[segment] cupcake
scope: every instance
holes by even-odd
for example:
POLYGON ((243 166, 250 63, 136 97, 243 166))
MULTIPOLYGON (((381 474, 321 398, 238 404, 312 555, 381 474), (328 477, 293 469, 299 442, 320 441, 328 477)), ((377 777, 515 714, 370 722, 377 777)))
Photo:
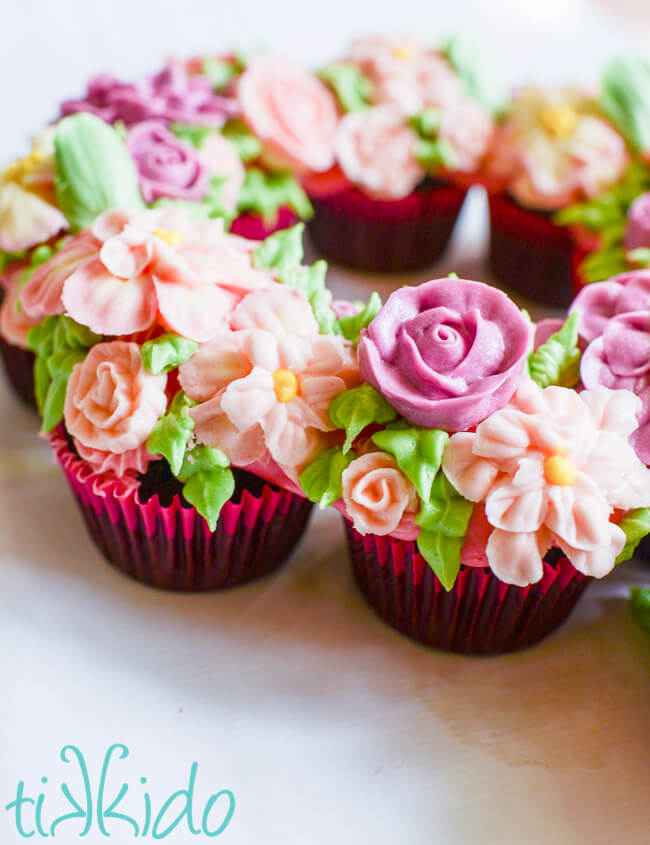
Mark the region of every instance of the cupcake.
POLYGON ((623 180, 630 161, 630 154, 623 136, 607 117, 595 97, 577 87, 545 91, 530 85, 514 97, 497 129, 486 171, 486 183, 489 188, 491 227, 489 260, 491 269, 498 280, 512 290, 549 305, 568 306, 574 293, 574 269, 584 255, 584 249, 594 249, 594 233, 579 225, 580 221, 565 212, 576 204, 597 198, 623 180))
POLYGON ((490 144, 494 126, 493 115, 501 103, 474 62, 475 52, 456 38, 443 49, 422 48, 410 40, 398 41, 374 37, 354 41, 343 60, 323 68, 319 75, 335 93, 341 114, 333 140, 333 166, 325 173, 310 173, 304 183, 315 210, 308 227, 311 239, 324 256, 341 264, 369 271, 391 272, 422 268, 436 260, 445 250, 469 185, 473 183, 490 144))
MULTIPOLYGON (((133 83, 126 83, 104 74, 94 77, 90 82, 84 99, 63 102, 62 115, 88 112, 119 128, 137 168, 142 196, 147 204, 192 203, 188 208, 194 213, 227 221, 232 232, 253 239, 263 239, 276 230, 288 227, 313 213, 310 204, 293 172, 292 161, 267 155, 266 133, 269 121, 276 118, 282 126, 283 116, 273 113, 278 104, 271 101, 266 117, 257 115, 263 108, 264 90, 257 90, 265 72, 262 66, 268 61, 285 62, 266 56, 254 56, 249 59, 239 54, 218 58, 196 58, 185 63, 172 60, 159 72, 133 83)), ((304 139, 294 139, 300 154, 304 139)), ((295 73, 310 79, 309 75, 295 68, 295 73)))
POLYGON ((337 507, 343 514, 354 575, 368 602, 383 620, 417 641, 448 650, 467 653, 500 653, 532 645, 561 625, 592 578, 601 578, 633 554, 650 501, 650 473, 627 440, 635 432, 642 403, 631 391, 600 386, 577 392, 580 352, 575 315, 548 337, 548 326, 540 327, 540 346, 532 352, 532 327, 527 316, 502 292, 477 282, 448 278, 396 290, 360 334, 357 349, 362 385, 337 395, 329 404, 329 418, 347 434, 343 446, 323 451, 298 477, 310 500, 337 507))
POLYGON ((302 265, 301 226, 280 232, 261 243, 223 232, 223 220, 195 219, 182 207, 146 208, 138 195, 138 176, 121 142, 100 143, 111 130, 96 117, 74 114, 57 127, 57 150, 66 169, 66 215, 78 231, 66 237, 57 252, 35 269, 18 293, 23 310, 35 323, 26 336, 35 356, 35 393, 46 434, 72 488, 93 539, 111 563, 129 575, 150 585, 179 590, 209 590, 242 583, 271 571, 287 557, 302 535, 312 506, 298 484, 298 476, 315 455, 341 437, 327 415, 327 403, 359 382, 356 351, 344 334, 354 314, 339 320, 330 306, 323 261, 309 268, 302 265), (112 165, 96 171, 93 185, 86 179, 94 156, 102 153, 112 165), (108 197, 121 201, 118 207, 101 210, 108 197), (82 227, 81 220, 97 211, 98 215, 82 227))

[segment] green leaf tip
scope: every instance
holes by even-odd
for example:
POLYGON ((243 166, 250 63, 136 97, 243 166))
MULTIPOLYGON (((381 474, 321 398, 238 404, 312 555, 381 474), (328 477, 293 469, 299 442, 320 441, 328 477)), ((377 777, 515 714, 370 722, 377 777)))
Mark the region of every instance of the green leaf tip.
POLYGON ((560 330, 549 337, 547 341, 534 352, 529 355, 528 362, 528 368, 530 377, 541 389, 551 385, 556 385, 572 388, 579 382, 579 365, 581 354, 578 344, 578 330, 579 314, 575 310, 569 316, 560 330))
POLYGON ((382 301, 380 296, 377 292, 373 292, 370 297, 367 304, 361 308, 356 315, 347 316, 339 318, 338 324, 344 337, 355 344, 357 343, 362 329, 367 328, 382 307, 382 301))
POLYGON ((335 62, 321 69, 317 75, 322 80, 331 88, 344 112, 351 112, 367 108, 370 104, 373 90, 372 82, 363 74, 356 64, 344 62, 335 62))
POLYGON ((167 460, 174 476, 178 478, 184 464, 188 443, 194 428, 194 420, 187 411, 197 403, 187 397, 182 390, 177 392, 166 414, 161 417, 155 424, 147 441, 146 448, 152 454, 160 455, 167 460))
POLYGON ((362 431, 373 423, 384 424, 396 419, 397 413, 371 385, 366 383, 361 386, 344 391, 336 396, 329 405, 329 415, 333 425, 346 431, 346 437, 342 453, 347 454, 350 450, 354 441, 362 431))
POLYGON ((618 524, 619 528, 625 532, 626 540, 624 547, 616 559, 616 566, 628 560, 633 556, 637 546, 644 537, 650 533, 650 508, 639 508, 630 510, 626 513, 618 524))
POLYGON ((353 452, 344 453, 341 447, 334 447, 319 454, 316 459, 305 468, 299 476, 299 482, 307 498, 311 501, 318 504, 321 509, 327 508, 342 497, 342 473, 357 455, 353 452))
POLYGON ((191 452, 186 452, 181 469, 176 477, 183 483, 183 496, 203 516, 213 533, 216 529, 218 520, 223 506, 233 495, 235 488, 235 481, 226 455, 222 450, 198 444, 191 452))
POLYGON ((140 349, 145 369, 154 376, 169 372, 189 360, 198 351, 199 343, 173 333, 166 333, 152 340, 145 342, 140 349))

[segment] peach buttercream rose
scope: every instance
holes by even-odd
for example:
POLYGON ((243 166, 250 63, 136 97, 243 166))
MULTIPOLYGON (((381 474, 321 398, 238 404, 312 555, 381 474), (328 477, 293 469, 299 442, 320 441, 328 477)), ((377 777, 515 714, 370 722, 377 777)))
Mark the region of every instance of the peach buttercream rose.
POLYGON ((342 493, 348 516, 352 519, 355 529, 362 535, 368 534, 385 535, 392 533, 397 529, 406 512, 415 508, 416 496, 413 486, 399 469, 393 457, 383 452, 370 452, 352 461, 342 474, 342 493))
POLYGON ((96 468, 105 471, 111 467, 106 454, 119 455, 122 473, 130 467, 142 472, 144 446, 156 422, 166 410, 167 402, 165 391, 167 375, 152 376, 144 368, 139 346, 131 342, 114 341, 95 345, 83 361, 75 365, 67 386, 64 410, 65 425, 82 455, 96 468))
POLYGON ((332 93, 319 79, 283 57, 268 55, 257 55, 252 58, 238 84, 238 96, 244 121, 265 146, 264 157, 274 165, 297 170, 321 172, 328 170, 334 163, 333 141, 338 119, 336 102, 332 93))

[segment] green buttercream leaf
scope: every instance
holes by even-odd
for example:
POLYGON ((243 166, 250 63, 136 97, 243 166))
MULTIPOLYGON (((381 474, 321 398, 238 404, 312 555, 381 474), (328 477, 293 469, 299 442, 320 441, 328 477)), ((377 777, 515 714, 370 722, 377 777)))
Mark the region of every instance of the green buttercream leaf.
POLYGON ((184 363, 195 354, 199 347, 199 343, 173 333, 167 333, 147 342, 140 348, 145 367, 150 374, 157 375, 169 372, 184 363))
POLYGON ((91 224, 98 215, 111 208, 119 208, 135 212, 145 208, 138 186, 138 178, 134 163, 126 147, 113 128, 99 118, 87 113, 80 113, 64 118, 57 126, 55 138, 55 183, 58 205, 73 230, 83 229, 91 224))
POLYGON ((148 452, 162 456, 167 460, 174 475, 178 477, 183 467, 188 442, 194 429, 194 420, 187 411, 197 403, 185 395, 183 391, 178 391, 173 400, 167 413, 156 422, 147 441, 146 447, 148 452))
POLYGON ((216 92, 220 91, 234 78, 239 74, 239 69, 236 62, 226 61, 211 57, 205 57, 203 60, 203 73, 208 77, 216 92))
POLYGON ((199 150, 208 136, 215 131, 211 128, 176 122, 171 124, 170 129, 178 138, 190 144, 199 150))
POLYGON ((262 151, 262 142, 251 132, 243 121, 238 119, 234 119, 227 122, 223 128, 222 133, 233 145, 241 160, 245 163, 247 163, 259 157, 262 151))
POLYGON ((645 247, 641 247, 632 250, 627 253, 627 261, 638 267, 646 268, 650 266, 650 248, 645 247))
POLYGON ((457 158, 454 148, 450 141, 445 138, 432 139, 424 138, 419 138, 416 142, 414 150, 415 157, 426 170, 434 170, 441 166, 447 168, 452 169, 456 166, 457 158))
POLYGON ((650 588, 635 587, 630 590, 630 609, 634 618, 637 623, 645 632, 650 634, 650 588))
POLYGON ((442 584, 445 590, 450 591, 454 585, 461 565, 461 553, 464 540, 458 538, 450 537, 439 531, 433 532, 422 530, 418 533, 417 542, 418 549, 442 584))
POLYGON ((439 470, 444 449, 450 435, 443 431, 411 427, 406 429, 398 430, 387 429, 373 433, 372 440, 379 448, 393 455, 400 470, 409 478, 423 502, 429 502, 434 481, 439 470))
POLYGON ((410 118, 409 123, 422 138, 436 138, 439 129, 441 118, 440 110, 434 107, 427 107, 410 118))
POLYGON ((219 449, 198 445, 190 452, 186 452, 182 466, 176 477, 183 483, 183 496, 207 521, 211 531, 215 531, 222 507, 231 497, 235 489, 235 483, 233 474, 229 467, 228 457, 219 449))
POLYGON ((368 107, 371 101, 373 87, 371 82, 361 71, 357 65, 343 62, 335 62, 321 69, 317 74, 333 91, 343 111, 348 112, 357 111, 368 107))
POLYGON ((373 292, 370 297, 368 303, 355 315, 339 318, 338 323, 342 333, 346 339, 351 341, 356 345, 362 329, 367 327, 377 314, 382 306, 381 298, 377 292, 373 292))
POLYGON ((579 365, 581 354, 578 344, 578 324, 579 316, 578 312, 573 312, 567 319, 561 329, 552 336, 534 352, 529 355, 528 366, 530 377, 541 389, 551 385, 558 385, 564 387, 573 387, 579 382, 579 365))
POLYGON ((343 448, 343 453, 347 454, 357 436, 368 426, 375 423, 382 424, 388 423, 396 418, 396 412, 376 390, 366 383, 358 387, 342 392, 335 397, 330 404, 328 412, 333 425, 346 431, 346 438, 343 448))
POLYGON ((600 103, 602 109, 633 148, 640 152, 650 150, 650 63, 635 57, 619 57, 612 60, 607 66, 603 75, 600 103))
POLYGON ((27 343, 36 354, 35 369, 35 396, 42 419, 42 431, 48 433, 62 420, 66 387, 74 366, 85 359, 89 348, 100 341, 101 337, 66 316, 50 316, 28 332, 27 343))
POLYGON ((252 212, 261 214, 265 219, 270 220, 274 218, 281 207, 287 207, 294 211, 300 218, 310 218, 313 214, 313 208, 306 194, 294 176, 289 171, 276 171, 269 173, 254 167, 246 170, 245 178, 240 193, 237 209, 241 212, 252 212))
POLYGON ((215 219, 220 218, 224 220, 224 227, 228 227, 235 215, 233 209, 226 206, 222 200, 222 190, 226 180, 222 177, 212 175, 210 188, 200 202, 193 202, 185 200, 179 200, 168 198, 160 198, 151 205, 152 208, 170 207, 183 209, 191 218, 196 220, 215 219))
POLYGON ((504 110, 507 99, 506 91, 484 61, 476 46, 462 36, 458 35, 448 41, 443 50, 444 55, 461 80, 468 95, 474 99, 495 115, 504 110))
POLYGON ((605 246, 586 256, 580 264, 580 273, 588 283, 603 281, 630 269, 626 261, 626 252, 622 246, 605 246))
POLYGON ((177 475, 178 480, 184 483, 198 473, 215 471, 229 467, 229 461, 225 453, 220 449, 199 444, 194 447, 190 452, 186 452, 182 466, 177 475))
POLYGON ((616 565, 624 562, 628 560, 633 556, 637 546, 642 539, 650 533, 650 508, 641 508, 628 511, 624 516, 618 525, 624 532, 626 536, 626 544, 616 560, 616 565))
POLYGON ((252 254, 254 266, 259 269, 270 269, 280 273, 293 269, 301 264, 304 254, 303 242, 304 224, 299 223, 292 227, 279 231, 267 237, 261 245, 254 250, 252 254))
POLYGON ((303 470, 299 477, 300 484, 307 498, 311 501, 318 504, 321 509, 326 508, 342 497, 342 487, 341 474, 356 456, 354 452, 344 453, 340 447, 334 447, 319 454, 317 458, 303 470))

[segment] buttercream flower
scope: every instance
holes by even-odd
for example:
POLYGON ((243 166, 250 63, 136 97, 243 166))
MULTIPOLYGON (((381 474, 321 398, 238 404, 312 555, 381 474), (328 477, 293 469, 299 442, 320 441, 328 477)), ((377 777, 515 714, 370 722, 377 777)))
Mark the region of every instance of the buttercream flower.
POLYGON ((149 459, 144 446, 157 420, 164 414, 167 404, 166 389, 167 375, 152 376, 145 370, 139 346, 134 343, 114 341, 93 346, 85 359, 74 367, 67 386, 64 409, 64 418, 67 431, 73 438, 81 456, 89 461, 97 471, 115 470, 120 475, 128 469, 142 471, 149 459))
POLYGON ((25 262, 13 265, 6 270, 0 281, 4 292, 4 298, 0 306, 0 336, 10 344, 28 350, 27 337, 29 330, 40 322, 29 317, 19 303, 20 281, 23 274, 28 268, 25 262))
POLYGON ((161 121, 150 120, 135 125, 129 132, 126 143, 137 167, 141 192, 145 202, 150 203, 161 197, 165 197, 199 202, 206 193, 210 185, 210 176, 193 147, 181 141, 161 121))
POLYGON ((632 204, 628 211, 627 222, 624 234, 624 240, 625 248, 629 251, 637 248, 650 247, 650 192, 646 192, 638 197, 632 204))
POLYGON ((417 506, 417 497, 414 487, 399 469, 393 457, 383 452, 370 452, 353 460, 341 475, 343 502, 356 530, 361 534, 386 535, 396 531, 407 510, 413 511, 417 506))
POLYGON ((282 57, 269 55, 256 55, 251 60, 239 81, 237 90, 243 118, 251 130, 264 143, 266 159, 277 166, 299 170, 320 172, 328 170, 334 163, 333 139, 338 119, 336 102, 331 92, 319 79, 282 57))
POLYGON ((424 175, 423 169, 415 157, 416 133, 407 125, 401 112, 390 106, 378 106, 371 109, 348 113, 340 122, 335 139, 335 147, 339 165, 348 179, 363 188, 366 193, 378 199, 400 199, 410 194, 424 175))
POLYGON ((224 234, 221 221, 195 221, 178 209, 159 209, 134 215, 118 210, 105 211, 93 224, 90 230, 81 233, 56 255, 37 270, 22 294, 22 301, 32 317, 44 309, 44 303, 59 303, 72 318, 99 334, 120 336, 146 330, 157 321, 170 330, 200 342, 209 340, 226 326, 232 309, 246 293, 271 284, 270 273, 252 268, 250 244, 239 238, 224 234))
POLYGON ((323 442, 323 433, 335 430, 326 411, 333 397, 347 388, 346 377, 354 371, 351 347, 339 337, 319 335, 305 336, 273 334, 265 330, 249 330, 224 335, 201 347, 198 353, 180 368, 180 382, 185 393, 200 403, 190 411, 194 421, 197 441, 224 449, 233 464, 245 465, 264 459, 267 454, 282 467, 294 470, 305 464, 323 442))
POLYGON ((513 302, 498 290, 475 282, 458 279, 442 279, 428 282, 415 287, 404 287, 392 293, 383 307, 362 335, 358 345, 359 363, 362 377, 376 388, 395 409, 414 425, 453 432, 470 428, 506 404, 522 380, 531 343, 531 326, 513 302))
POLYGON ((49 128, 34 139, 30 155, 11 164, 0 173, 0 250, 13 253, 21 252, 46 241, 68 227, 65 217, 56 206, 54 186, 54 128, 49 128))
POLYGON ((60 108, 64 116, 86 110, 110 123, 121 120, 128 126, 150 119, 161 119, 168 123, 178 122, 204 126, 221 127, 228 118, 236 114, 237 108, 234 100, 215 94, 210 79, 201 75, 189 75, 183 64, 178 62, 170 62, 161 72, 134 83, 124 83, 107 74, 98 75, 89 82, 86 99, 65 101, 60 108))
POLYGON ((492 149, 491 174, 505 184, 507 188, 522 204, 541 209, 556 209, 587 198, 595 197, 617 182, 623 174, 629 158, 623 138, 607 121, 598 115, 592 100, 579 90, 568 88, 553 92, 545 92, 530 86, 516 97, 503 124, 498 128, 492 149))
POLYGON ((245 168, 234 146, 229 140, 219 133, 215 132, 210 134, 204 141, 198 153, 199 158, 211 176, 215 176, 222 180, 220 192, 220 200, 226 208, 233 211, 236 209, 241 190, 245 177, 245 168))
MULTIPOLYGON (((372 36, 353 41, 344 60, 357 65, 363 74, 372 84, 372 102, 376 105, 389 105, 399 108, 404 114, 413 114, 424 106, 417 81, 418 67, 423 51, 412 38, 390 39, 383 36, 372 36)), ((440 58, 440 63, 444 65, 444 61, 440 58)))
POLYGON ((559 547, 579 572, 599 578, 610 572, 627 539, 623 530, 609 520, 614 510, 649 506, 650 502, 650 471, 643 466, 627 441, 637 424, 635 417, 641 403, 631 392, 600 387, 580 393, 553 385, 541 391, 528 381, 505 408, 498 411, 478 426, 475 433, 455 433, 449 440, 443 458, 443 470, 455 488, 470 501, 484 503, 486 518, 492 529, 486 547, 487 562, 501 581, 522 586, 538 581, 543 575, 542 557, 552 546, 559 547))
POLYGON ((579 333, 582 339, 588 343, 601 336, 609 320, 614 317, 628 312, 650 310, 650 270, 636 270, 617 275, 607 281, 588 285, 583 288, 574 300, 569 312, 577 311, 579 315, 579 333))

